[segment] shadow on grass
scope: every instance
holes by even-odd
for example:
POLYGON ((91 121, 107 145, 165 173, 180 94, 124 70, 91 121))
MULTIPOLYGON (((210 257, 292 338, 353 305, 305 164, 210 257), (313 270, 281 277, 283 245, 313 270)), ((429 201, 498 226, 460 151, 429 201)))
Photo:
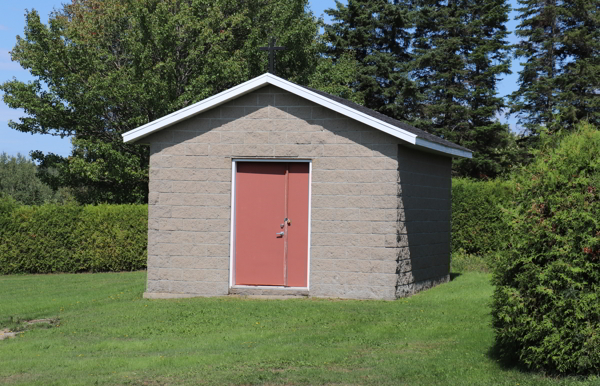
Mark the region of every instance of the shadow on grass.
POLYGON ((453 272, 451 273, 450 274, 450 281, 452 281, 462 275, 462 273, 457 272, 453 272))
POLYGON ((515 353, 516 353, 516 348, 502 347, 499 343, 495 341, 492 347, 488 348, 487 354, 488 358, 494 361, 504 370, 514 370, 518 371, 522 373, 534 374, 536 373, 542 375, 542 372, 538 372, 529 368, 523 363, 519 362, 518 357, 515 353))
POLYGON ((560 373, 557 370, 549 371, 542 369, 537 370, 529 368, 518 360, 518 356, 515 354, 516 348, 502 348, 496 341, 493 346, 488 349, 487 353, 487 357, 497 363, 502 370, 507 371, 517 371, 523 374, 536 375, 544 379, 550 379, 558 383, 571 385, 582 381, 584 385, 600 385, 600 383, 596 383, 599 375, 592 372, 588 372, 580 374, 574 373, 570 374, 560 373))

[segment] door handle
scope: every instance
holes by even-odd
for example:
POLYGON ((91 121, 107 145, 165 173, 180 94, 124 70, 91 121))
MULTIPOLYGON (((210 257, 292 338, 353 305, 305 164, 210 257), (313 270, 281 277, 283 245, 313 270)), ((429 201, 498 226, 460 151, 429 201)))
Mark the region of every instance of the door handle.
POLYGON ((280 232, 275 234, 278 236, 283 236, 284 234, 284 232, 280 232))

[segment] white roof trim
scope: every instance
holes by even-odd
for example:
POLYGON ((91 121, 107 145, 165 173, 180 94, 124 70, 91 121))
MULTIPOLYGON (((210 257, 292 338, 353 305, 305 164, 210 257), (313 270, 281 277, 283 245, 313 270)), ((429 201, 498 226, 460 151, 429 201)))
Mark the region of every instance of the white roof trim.
POLYGON ((417 146, 424 147, 429 149, 459 157, 468 158, 472 158, 472 152, 467 151, 442 145, 437 143, 428 141, 422 138, 417 138, 415 145, 417 146))
POLYGON ((122 135, 124 142, 134 142, 153 133, 241 96, 268 84, 275 86, 353 119, 417 146, 425 147, 440 152, 455 156, 471 158, 471 153, 432 142, 419 138, 414 134, 380 120, 337 102, 269 73, 266 73, 239 85, 153 121, 123 134, 122 135))

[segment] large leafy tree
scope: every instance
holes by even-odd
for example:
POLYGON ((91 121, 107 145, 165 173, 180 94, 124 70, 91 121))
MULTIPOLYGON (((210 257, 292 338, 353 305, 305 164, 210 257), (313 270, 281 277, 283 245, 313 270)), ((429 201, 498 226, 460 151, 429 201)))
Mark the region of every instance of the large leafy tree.
POLYGON ((523 68, 519 75, 519 89, 510 96, 512 112, 517 114, 522 124, 532 133, 537 133, 540 126, 551 126, 558 116, 561 121, 561 127, 573 128, 575 122, 585 119, 596 125, 600 124, 600 0, 518 0, 520 5, 518 17, 521 21, 515 33, 523 39, 516 46, 516 56, 524 59, 523 68))
POLYGON ((278 75, 305 84, 316 63, 316 46, 314 39, 318 31, 315 18, 306 10, 307 0, 269 0, 242 2, 235 0, 75 0, 51 15, 48 25, 44 25, 36 11, 26 12, 25 37, 17 37, 17 43, 12 52, 12 58, 31 72, 35 80, 27 84, 14 79, 0 85, 6 103, 13 108, 23 108, 28 115, 8 124, 18 131, 75 137, 72 156, 64 159, 53 154, 33 153, 45 170, 59 170, 61 176, 47 174, 45 178, 56 186, 65 184, 74 188, 82 202, 144 202, 147 196, 148 166, 148 149, 143 146, 122 143, 121 134, 129 130, 238 84, 265 71, 267 56, 257 48, 266 44, 271 35, 289 49, 278 54, 278 75))
POLYGON ((419 107, 418 119, 413 123, 418 127, 473 150, 474 159, 457 161, 454 169, 458 174, 475 177, 486 176, 493 177, 505 171, 513 161, 508 146, 514 142, 507 125, 501 124, 496 116, 505 106, 503 99, 497 93, 497 85, 502 75, 510 73, 509 45, 506 40, 508 33, 505 26, 510 8, 505 0, 415 0, 415 18, 413 64, 411 73, 423 98, 423 102, 419 107))
POLYGON ((335 66, 339 63, 347 69, 356 62, 356 76, 352 81, 342 84, 360 94, 360 98, 365 106, 397 119, 411 120, 418 98, 413 82, 409 79, 408 72, 411 21, 409 8, 407 4, 398 0, 391 2, 387 0, 349 0, 347 5, 336 0, 336 9, 329 9, 325 12, 332 17, 332 24, 325 26, 324 40, 328 45, 327 55, 335 66))

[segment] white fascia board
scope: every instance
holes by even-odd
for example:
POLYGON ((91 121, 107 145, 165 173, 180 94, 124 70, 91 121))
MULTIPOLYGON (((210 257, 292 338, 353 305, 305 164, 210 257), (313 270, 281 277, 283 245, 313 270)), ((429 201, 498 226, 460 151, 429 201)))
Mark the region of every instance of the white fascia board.
POLYGON ((133 142, 151 134, 155 132, 198 114, 250 92, 263 86, 268 83, 266 79, 268 74, 264 74, 260 76, 208 98, 155 120, 137 128, 122 134, 123 142, 133 142))
POLYGON ((417 138, 415 145, 437 151, 452 155, 453 156, 465 158, 472 158, 472 152, 454 148, 446 146, 436 143, 425 140, 421 138, 417 138))
POLYGON ((472 153, 434 143, 417 137, 417 135, 401 129, 385 122, 297 85, 274 75, 267 73, 182 109, 127 132, 122 135, 124 142, 134 142, 153 133, 241 96, 269 84, 277 87, 355 120, 405 141, 410 144, 427 148, 451 155, 460 157, 471 158, 472 153))
POLYGON ((236 98, 268 84, 275 86, 353 119, 380 130, 412 144, 416 144, 416 135, 403 130, 320 95, 269 73, 267 73, 190 106, 182 109, 125 133, 122 135, 124 142, 132 142, 140 139, 150 134, 236 98))

